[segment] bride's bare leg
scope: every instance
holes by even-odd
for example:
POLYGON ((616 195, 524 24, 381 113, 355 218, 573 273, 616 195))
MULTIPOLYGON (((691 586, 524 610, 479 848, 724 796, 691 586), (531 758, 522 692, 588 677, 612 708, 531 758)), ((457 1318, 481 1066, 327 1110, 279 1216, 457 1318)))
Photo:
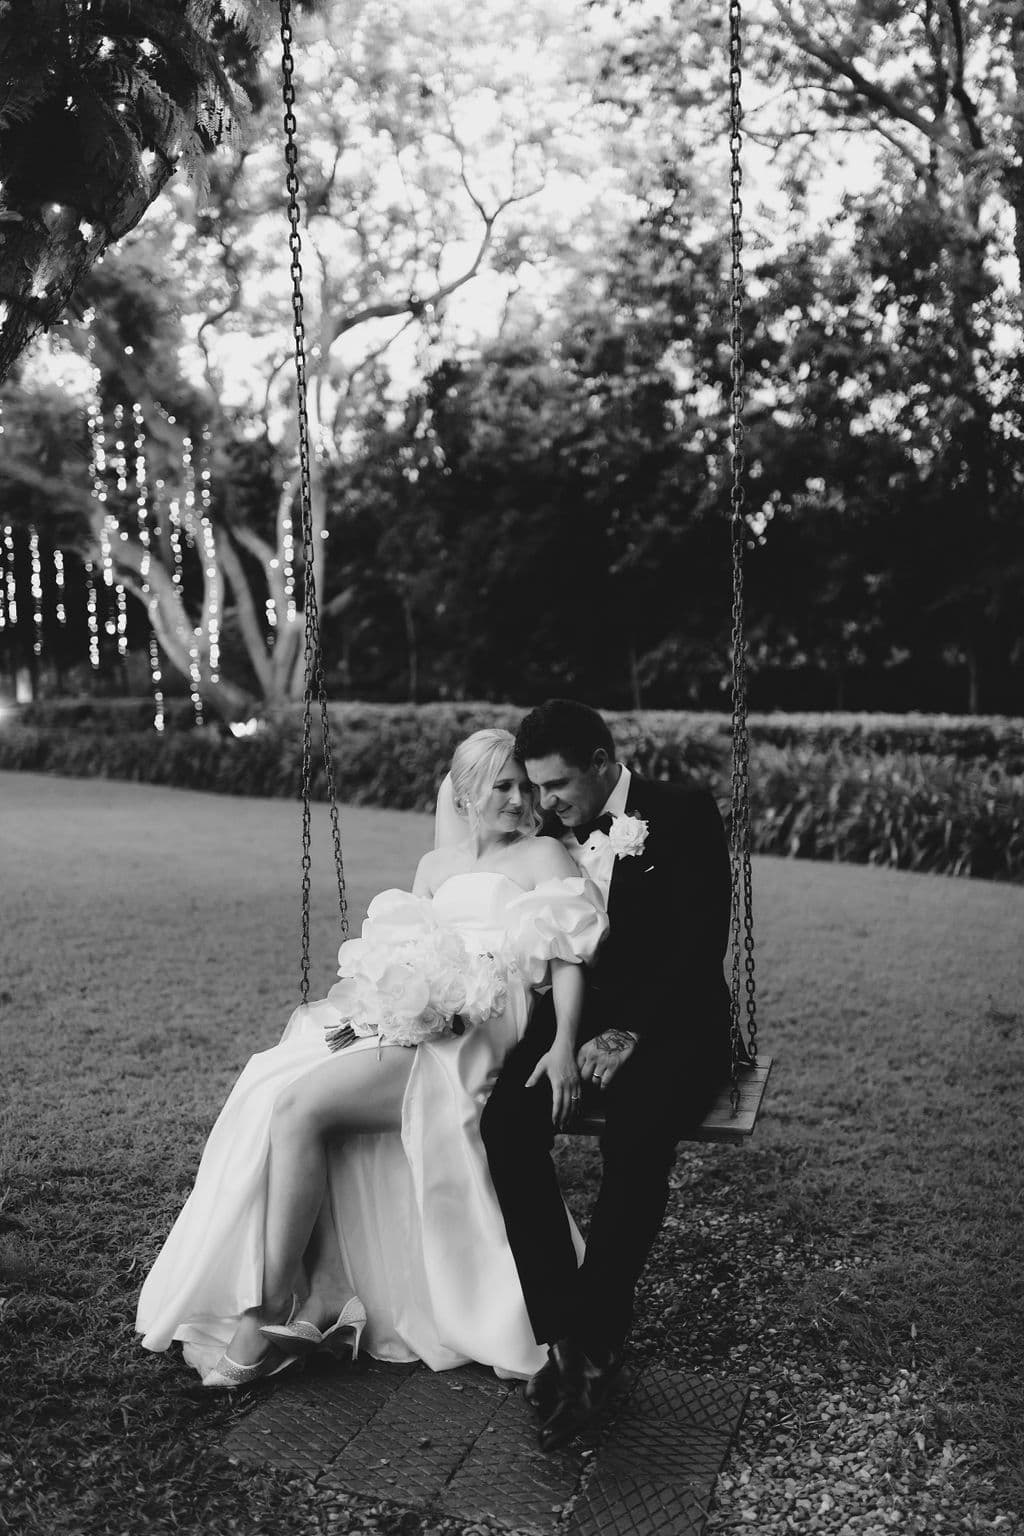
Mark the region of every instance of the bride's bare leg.
POLYGON ((309 1285, 309 1294, 296 1313, 295 1320, 307 1321, 322 1329, 333 1323, 344 1306, 354 1293, 353 1285, 343 1266, 338 1235, 332 1211, 329 1188, 324 1195, 304 1259, 309 1285))
POLYGON ((226 1352, 238 1365, 250 1364, 266 1353, 267 1342, 258 1331, 263 1323, 283 1321, 289 1309, 299 1267, 327 1193, 327 1143, 338 1135, 399 1130, 402 1102, 413 1061, 413 1051, 403 1047, 384 1047, 379 1060, 375 1049, 338 1053, 280 1093, 273 1109, 264 1248, 264 1273, 262 1305, 243 1314, 226 1352))

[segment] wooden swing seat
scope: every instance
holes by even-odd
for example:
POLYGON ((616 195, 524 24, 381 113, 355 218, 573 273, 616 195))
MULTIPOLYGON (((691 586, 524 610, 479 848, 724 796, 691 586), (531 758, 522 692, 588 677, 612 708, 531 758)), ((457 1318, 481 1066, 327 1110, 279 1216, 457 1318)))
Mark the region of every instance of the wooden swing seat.
MULTIPOLYGON (((771 1056, 759 1056, 756 1064, 739 1067, 738 1072, 739 1102, 737 1113, 732 1115, 729 1084, 725 1085, 702 1122, 685 1136, 684 1140, 696 1142, 742 1143, 753 1133, 761 1107, 773 1061, 771 1056)), ((604 1117, 598 1110, 580 1115, 567 1130, 566 1134, 583 1135, 600 1135, 604 1129, 604 1117)))

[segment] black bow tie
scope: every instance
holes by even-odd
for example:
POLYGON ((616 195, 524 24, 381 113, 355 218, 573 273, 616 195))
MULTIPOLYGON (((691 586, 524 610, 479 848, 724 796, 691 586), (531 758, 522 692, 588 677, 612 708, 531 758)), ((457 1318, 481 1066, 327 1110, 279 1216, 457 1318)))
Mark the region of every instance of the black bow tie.
POLYGON ((612 813, 604 813, 593 820, 575 827, 571 829, 576 838, 578 843, 583 844, 589 839, 593 832, 598 831, 607 834, 610 830, 613 819, 612 813))

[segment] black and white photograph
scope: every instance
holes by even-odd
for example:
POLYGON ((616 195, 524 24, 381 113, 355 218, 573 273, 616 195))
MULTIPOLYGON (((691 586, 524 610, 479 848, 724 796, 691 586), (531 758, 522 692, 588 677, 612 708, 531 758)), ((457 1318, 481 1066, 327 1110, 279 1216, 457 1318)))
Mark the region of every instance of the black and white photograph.
POLYGON ((35 1536, 1024 1536, 1024 307, 1024 0, 0 0, 0 1533, 35 1536))

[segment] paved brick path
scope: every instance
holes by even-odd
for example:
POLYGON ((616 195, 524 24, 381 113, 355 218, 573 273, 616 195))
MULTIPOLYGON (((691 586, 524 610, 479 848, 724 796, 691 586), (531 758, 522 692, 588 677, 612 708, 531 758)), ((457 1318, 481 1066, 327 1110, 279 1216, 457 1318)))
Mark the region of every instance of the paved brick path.
POLYGON ((742 1415, 747 1389, 736 1383, 717 1383, 654 1366, 624 1379, 600 1423, 566 1451, 544 1456, 536 1446, 535 1421, 517 1383, 504 1383, 479 1366, 439 1373, 372 1362, 360 1373, 336 1371, 313 1362, 303 1372, 268 1385, 250 1413, 229 1434, 223 1448, 235 1461, 270 1465, 311 1475, 321 1487, 466 1521, 482 1518, 530 1536, 689 1536, 702 1530, 712 1489, 742 1415))

